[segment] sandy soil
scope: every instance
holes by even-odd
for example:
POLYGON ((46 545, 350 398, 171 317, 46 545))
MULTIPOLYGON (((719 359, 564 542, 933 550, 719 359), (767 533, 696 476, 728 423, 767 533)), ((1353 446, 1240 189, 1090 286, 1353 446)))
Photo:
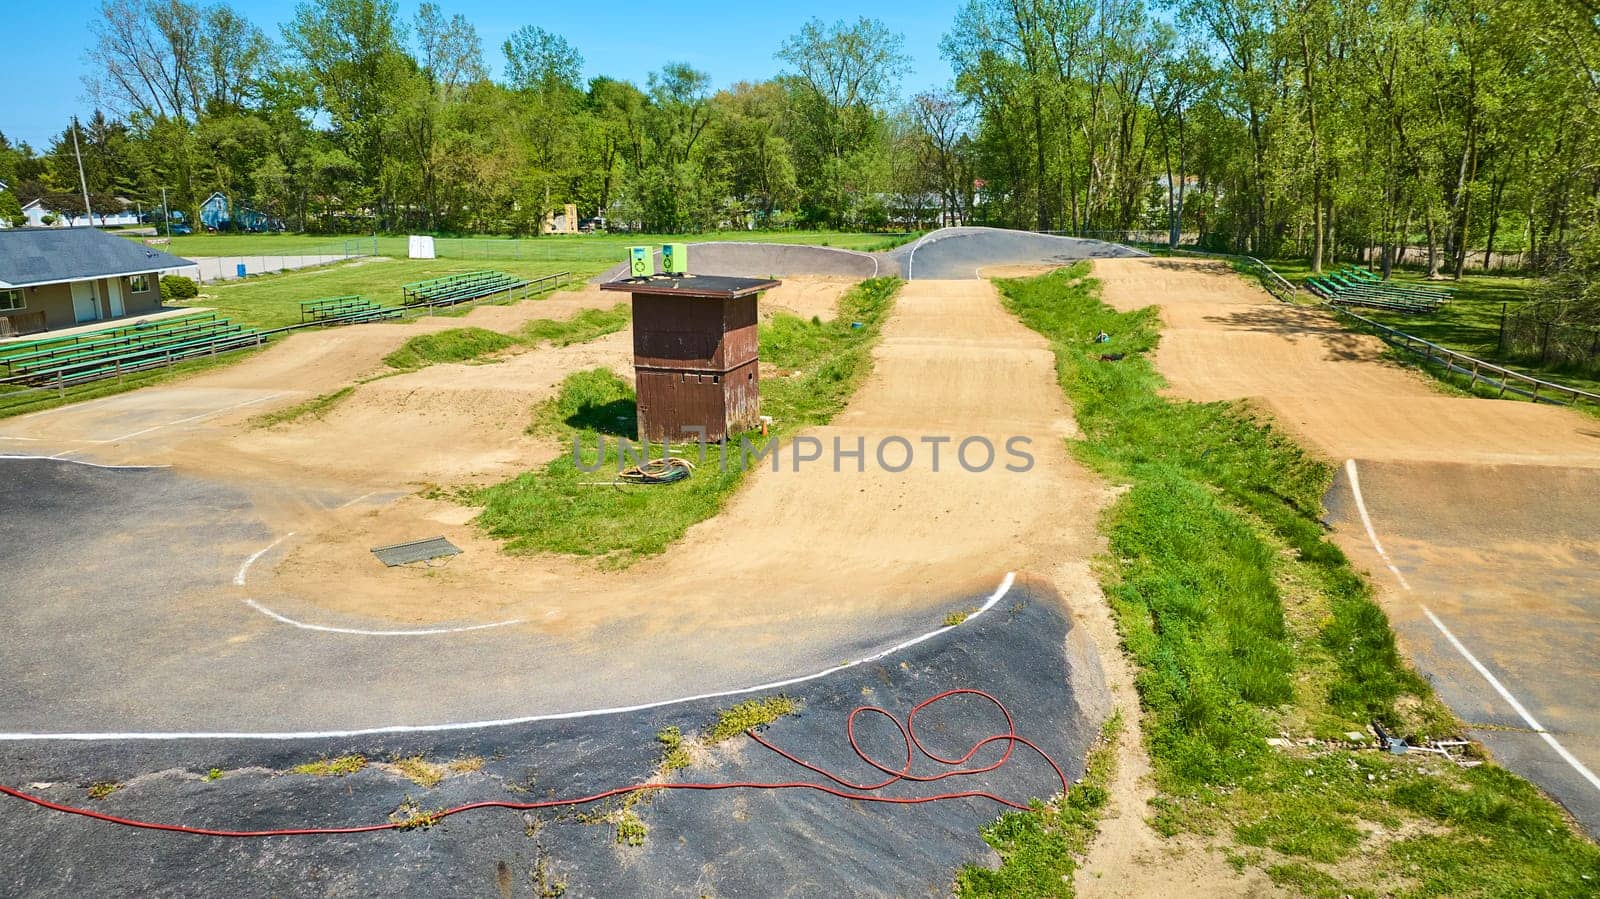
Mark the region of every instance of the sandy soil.
MULTIPOLYGON (((1424 604, 1441 617, 1552 730, 1563 734, 1590 766, 1600 764, 1600 754, 1581 741, 1593 732, 1595 691, 1573 686, 1600 683, 1600 657, 1592 650, 1600 622, 1592 581, 1600 546, 1596 539, 1592 496, 1600 479, 1600 423, 1571 410, 1527 403, 1444 395, 1425 375, 1381 359, 1385 346, 1375 338, 1351 333, 1317 309, 1285 306, 1220 263, 1204 260, 1097 260, 1093 266, 1107 303, 1124 310, 1158 304, 1165 324, 1155 361, 1173 396, 1196 400, 1248 399, 1335 463, 1356 459, 1370 516, 1390 559, 1378 557, 1360 520, 1343 475, 1328 499, 1335 540, 1371 577, 1408 657, 1433 681, 1440 695, 1468 722, 1487 721, 1519 728, 1523 724, 1422 614, 1424 604), (1391 559, 1408 580, 1406 588, 1386 569, 1391 559)), ((1556 795, 1590 805, 1594 795, 1553 754, 1541 749, 1510 765, 1556 795)), ((1153 836, 1112 818, 1097 854, 1124 857, 1153 836)), ((1123 869, 1091 861, 1089 871, 1123 869)))
MULTIPOLYGON (((464 520, 470 512, 449 504, 410 497, 379 510, 286 510, 282 529, 299 531, 270 588, 345 614, 404 622, 527 619, 555 633, 583 632, 622 622, 667 634, 727 616, 780 641, 790 621, 869 615, 961 591, 986 592, 1009 570, 1023 571, 1090 554, 1104 488, 1068 460, 1061 438, 1074 428, 1054 379, 1052 356, 1045 342, 1004 313, 989 283, 916 282, 904 288, 877 352, 874 373, 835 424, 812 432, 830 450, 836 438, 847 450, 863 440, 870 458, 865 473, 848 462, 836 473, 826 460, 794 467, 787 447, 782 471, 759 470, 717 518, 697 526, 670 553, 615 573, 563 557, 508 557, 464 520), (366 555, 370 546, 441 532, 468 551, 432 573, 377 568, 366 555), (1036 463, 1030 472, 965 472, 954 459, 955 442, 981 435, 1003 448, 1006 437, 1027 436, 1036 463), (903 436, 919 448, 910 469, 896 474, 879 468, 870 457, 882 437, 903 436), (950 436, 936 474, 922 436, 950 436), (645 595, 672 600, 661 603, 640 602, 645 595)), ((497 378, 513 362, 437 374, 437 378, 497 378)))
POLYGON ((1385 345, 1375 337, 1353 334, 1317 308, 1285 306, 1217 261, 1181 259, 1098 259, 1093 266, 1107 304, 1124 310, 1159 304, 1165 325, 1155 364, 1171 383, 1171 395, 1202 401, 1253 398, 1310 445, 1337 459, 1478 462, 1600 467, 1600 423, 1565 409, 1488 399, 1446 396, 1419 373, 1381 359, 1385 345))

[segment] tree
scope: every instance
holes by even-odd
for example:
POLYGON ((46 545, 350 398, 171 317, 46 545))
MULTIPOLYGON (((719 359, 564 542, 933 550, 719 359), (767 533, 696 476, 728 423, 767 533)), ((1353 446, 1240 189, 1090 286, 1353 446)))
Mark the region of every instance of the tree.
POLYGON ((805 157, 799 180, 811 203, 831 225, 844 221, 851 170, 865 167, 862 155, 882 133, 882 113, 909 65, 902 36, 891 31, 878 20, 862 17, 852 24, 841 20, 830 26, 815 18, 784 43, 776 56, 794 69, 788 79, 796 94, 796 147, 805 157))

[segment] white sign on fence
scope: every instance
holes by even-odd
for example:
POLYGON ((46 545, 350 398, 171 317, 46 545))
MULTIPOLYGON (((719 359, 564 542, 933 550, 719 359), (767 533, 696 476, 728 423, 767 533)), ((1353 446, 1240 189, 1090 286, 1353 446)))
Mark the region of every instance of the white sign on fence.
POLYGON ((413 235, 409 237, 409 258, 416 259, 436 259, 433 236, 413 235))

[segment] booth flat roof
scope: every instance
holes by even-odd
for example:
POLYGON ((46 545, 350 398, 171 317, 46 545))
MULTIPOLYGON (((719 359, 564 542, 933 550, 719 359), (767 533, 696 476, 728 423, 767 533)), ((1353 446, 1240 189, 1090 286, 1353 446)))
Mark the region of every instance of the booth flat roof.
POLYGON ((636 294, 675 296, 690 298, 729 299, 741 297, 767 290, 779 286, 781 282, 777 280, 708 275, 687 275, 621 279, 600 284, 602 290, 624 291, 636 294))

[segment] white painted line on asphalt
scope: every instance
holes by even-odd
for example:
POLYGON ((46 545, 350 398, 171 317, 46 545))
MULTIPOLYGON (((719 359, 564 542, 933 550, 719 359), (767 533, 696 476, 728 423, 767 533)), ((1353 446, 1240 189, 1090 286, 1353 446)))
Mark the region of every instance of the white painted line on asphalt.
POLYGON ((174 732, 0 733, 0 742, 175 740, 296 740, 341 738, 400 733, 443 732, 509 726, 547 721, 579 719, 643 711, 672 705, 784 688, 817 679, 844 670, 873 662, 965 625, 994 607, 1011 589, 1015 580, 1015 572, 1008 572, 986 602, 959 625, 940 628, 902 642, 872 655, 811 674, 750 686, 628 706, 480 721, 423 725, 405 725, 343 730, 272 732, 174 732))
POLYGON ((1600 791, 1600 778, 1588 768, 1559 742, 1556 737, 1543 727, 1489 669, 1480 662, 1431 610, 1422 605, 1423 612, 1453 646, 1518 714, 1534 732, 1538 733, 1557 753, 1565 761, 1596 789, 1600 791))
POLYGON ((141 470, 170 468, 170 465, 117 465, 103 464, 64 458, 65 453, 51 456, 10 454, 0 454, 0 460, 33 460, 62 462, 96 468, 115 470, 141 470))
POLYGON ((289 532, 278 538, 268 545, 252 554, 242 563, 233 580, 234 586, 245 586, 247 573, 250 567, 263 556, 289 538, 294 536, 295 532, 289 532))
POLYGON ((93 441, 99 444, 115 443, 166 428, 228 413, 235 410, 268 401, 286 394, 288 392, 279 392, 253 400, 243 402, 218 410, 211 411, 146 428, 110 439, 93 441))
MULTIPOLYGON (((281 614, 247 597, 243 602, 253 609, 275 620, 301 629, 321 632, 365 636, 428 636, 458 633, 495 628, 521 623, 523 619, 515 619, 489 624, 442 628, 401 630, 369 630, 320 625, 300 621, 281 614)), ((233 580, 234 585, 242 587, 246 585, 248 571, 256 561, 294 535, 295 532, 289 532, 251 555, 242 563, 233 580)), ((355 502, 373 494, 369 493, 350 502, 355 502)))
POLYGON ((1409 592, 1411 588, 1401 571, 1393 563, 1391 559, 1380 543, 1372 523, 1362 494, 1355 460, 1347 459, 1346 470, 1359 514, 1372 545, 1403 588, 1409 592))
POLYGON ((906 271, 905 276, 908 281, 912 279, 915 252, 936 233, 944 229, 935 229, 937 230, 925 234, 915 242, 908 253, 906 265, 906 271))
POLYGON ((245 604, 276 621, 306 630, 330 633, 364 636, 428 636, 459 633, 496 628, 522 623, 522 619, 515 619, 494 623, 456 627, 409 630, 370 630, 346 628, 312 624, 296 620, 283 615, 251 599, 244 599, 245 604))
MULTIPOLYGON (((1553 734, 1546 730, 1486 666, 1482 664, 1427 606, 1419 602, 1419 606, 1427 617, 1455 649, 1517 713, 1532 731, 1539 734, 1548 745, 1581 776, 1599 791, 1600 778, 1571 753, 1553 734)), ((1372 545, 1396 576, 1401 586, 1409 593, 1413 589, 1389 559, 1374 530, 1360 489, 1355 460, 1347 459, 1346 468, 1358 510, 1372 545)))
POLYGON ((339 511, 354 505, 376 494, 378 491, 371 491, 346 502, 334 508, 334 510, 339 511))

